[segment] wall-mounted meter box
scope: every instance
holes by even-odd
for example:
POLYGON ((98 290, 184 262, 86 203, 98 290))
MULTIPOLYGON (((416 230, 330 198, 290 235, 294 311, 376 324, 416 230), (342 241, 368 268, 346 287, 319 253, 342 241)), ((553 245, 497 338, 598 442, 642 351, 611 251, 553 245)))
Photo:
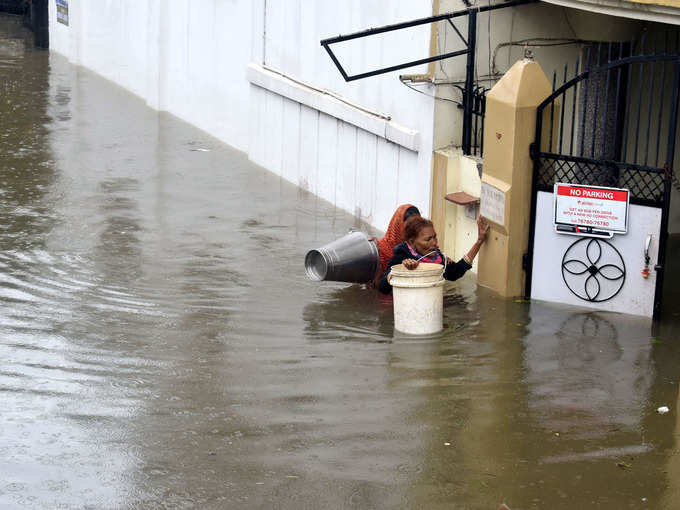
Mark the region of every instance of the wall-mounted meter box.
POLYGON ((628 230, 629 190, 617 188, 577 185, 562 183, 554 183, 554 217, 553 221, 555 232, 562 234, 593 237, 610 238, 615 234, 625 234, 628 230))

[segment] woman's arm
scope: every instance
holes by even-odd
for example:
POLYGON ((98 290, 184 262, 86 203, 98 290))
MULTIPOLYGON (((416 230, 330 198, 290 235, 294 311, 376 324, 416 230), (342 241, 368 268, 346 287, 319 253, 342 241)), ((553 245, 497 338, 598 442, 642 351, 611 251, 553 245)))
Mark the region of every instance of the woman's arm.
POLYGON ((472 266, 463 258, 456 262, 452 262, 447 264, 445 271, 443 275, 444 279, 450 281, 454 281, 458 279, 464 275, 472 266))
POLYGON ((464 257, 466 262, 471 265, 474 259, 478 253, 481 246, 485 241, 487 237, 490 226, 486 222, 481 215, 478 215, 477 221, 478 231, 478 239, 473 245, 468 252, 464 257))
POLYGON ((489 230, 489 226, 480 215, 477 220, 478 230, 478 239, 463 258, 457 262, 448 261, 444 274, 444 278, 447 280, 452 281, 456 280, 464 275, 466 271, 472 267, 472 263, 482 245, 486 239, 489 230))

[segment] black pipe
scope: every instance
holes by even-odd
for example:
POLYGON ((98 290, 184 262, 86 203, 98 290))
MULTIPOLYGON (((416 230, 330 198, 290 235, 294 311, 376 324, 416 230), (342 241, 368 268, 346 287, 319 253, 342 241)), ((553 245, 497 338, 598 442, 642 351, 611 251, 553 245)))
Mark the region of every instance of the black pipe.
POLYGON ((463 102, 464 113, 463 120, 462 147, 464 155, 471 155, 472 108, 473 103, 476 44, 476 36, 477 10, 471 8, 468 12, 468 42, 466 74, 463 102))

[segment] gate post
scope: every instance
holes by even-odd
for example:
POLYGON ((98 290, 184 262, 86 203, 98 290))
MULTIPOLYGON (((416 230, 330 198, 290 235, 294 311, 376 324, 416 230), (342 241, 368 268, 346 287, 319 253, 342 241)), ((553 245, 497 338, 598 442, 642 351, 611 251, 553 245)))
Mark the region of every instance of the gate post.
POLYGON ((529 148, 535 137, 537 107, 553 90, 539 63, 529 59, 523 59, 513 65, 487 95, 484 137, 483 167, 480 212, 489 221, 491 228, 486 242, 480 250, 478 265, 478 284, 491 288, 503 296, 518 296, 523 294, 524 286, 523 256, 527 249, 530 224, 530 211, 533 169, 529 148))

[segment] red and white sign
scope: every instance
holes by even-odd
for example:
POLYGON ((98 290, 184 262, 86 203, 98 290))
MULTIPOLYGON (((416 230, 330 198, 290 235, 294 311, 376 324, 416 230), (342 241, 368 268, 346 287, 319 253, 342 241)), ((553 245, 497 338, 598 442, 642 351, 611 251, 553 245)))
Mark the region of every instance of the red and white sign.
POLYGON ((554 188, 555 214, 554 219, 557 230, 575 234, 620 233, 627 233, 627 227, 629 196, 629 191, 625 189, 555 183, 554 188))

